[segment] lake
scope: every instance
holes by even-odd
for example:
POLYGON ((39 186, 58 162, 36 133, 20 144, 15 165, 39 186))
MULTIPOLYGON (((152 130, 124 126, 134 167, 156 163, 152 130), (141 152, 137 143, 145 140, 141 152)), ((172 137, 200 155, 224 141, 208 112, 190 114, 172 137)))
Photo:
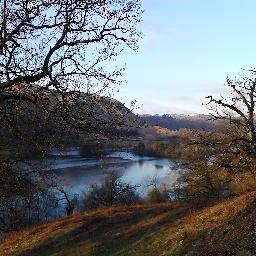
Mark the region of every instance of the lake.
POLYGON ((63 182, 66 191, 70 194, 80 194, 87 191, 91 184, 95 182, 99 182, 112 171, 115 171, 121 174, 123 181, 133 185, 141 185, 138 191, 141 195, 145 194, 149 188, 148 184, 152 183, 153 178, 159 185, 163 183, 170 185, 174 183, 178 177, 178 172, 172 168, 173 162, 167 159, 161 159, 152 157, 140 156, 127 152, 111 152, 106 155, 104 161, 100 161, 99 159, 86 157, 81 156, 79 148, 71 148, 62 151, 58 150, 51 151, 48 158, 44 163, 47 168, 55 173, 63 182))

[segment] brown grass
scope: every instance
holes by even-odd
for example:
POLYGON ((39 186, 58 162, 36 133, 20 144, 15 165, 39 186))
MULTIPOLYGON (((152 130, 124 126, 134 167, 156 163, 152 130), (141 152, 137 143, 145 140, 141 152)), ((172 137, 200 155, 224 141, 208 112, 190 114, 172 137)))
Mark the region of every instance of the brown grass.
POLYGON ((193 209, 190 203, 175 203, 152 205, 143 205, 102 209, 91 212, 78 214, 71 217, 64 218, 19 232, 11 234, 0 243, 0 255, 59 255, 121 255, 200 255, 256 255, 256 206, 256 192, 252 192, 242 196, 227 200, 209 207, 193 209))

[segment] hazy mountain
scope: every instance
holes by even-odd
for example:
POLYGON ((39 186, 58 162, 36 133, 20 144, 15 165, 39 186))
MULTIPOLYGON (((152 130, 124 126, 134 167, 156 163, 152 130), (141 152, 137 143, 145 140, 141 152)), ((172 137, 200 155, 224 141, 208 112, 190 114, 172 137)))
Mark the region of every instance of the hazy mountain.
POLYGON ((213 129, 215 125, 213 121, 209 120, 210 118, 209 116, 205 115, 197 115, 193 116, 185 115, 170 115, 166 114, 164 115, 142 115, 140 116, 143 121, 150 125, 154 126, 158 126, 172 130, 187 129, 193 129, 206 130, 208 131, 213 129))

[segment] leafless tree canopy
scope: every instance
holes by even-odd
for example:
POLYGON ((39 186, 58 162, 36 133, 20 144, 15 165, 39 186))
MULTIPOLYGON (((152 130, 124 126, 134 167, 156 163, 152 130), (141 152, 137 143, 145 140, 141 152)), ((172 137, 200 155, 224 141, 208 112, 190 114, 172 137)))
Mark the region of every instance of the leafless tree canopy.
POLYGON ((110 119, 117 115, 117 111, 122 112, 122 105, 114 102, 107 98, 99 97, 110 85, 120 83, 123 68, 114 66, 114 59, 126 48, 137 49, 137 44, 140 34, 137 30, 137 25, 140 21, 142 12, 140 0, 0 0, 0 150, 0 181, 4 184, 0 188, 0 228, 6 229, 4 221, 9 223, 12 229, 19 229, 18 221, 13 227, 12 224, 20 219, 20 213, 25 218, 31 215, 32 206, 28 208, 27 204, 28 196, 34 203, 33 198, 42 198, 36 206, 38 210, 41 206, 40 201, 48 200, 48 191, 45 198, 44 191, 52 188, 51 183, 48 187, 48 177, 36 169, 30 175, 20 169, 20 160, 25 160, 19 155, 32 148, 32 152, 46 149, 58 139, 65 140, 74 129, 92 132, 101 132, 101 128, 109 128, 116 120, 110 119), (13 219, 6 219, 10 212, 13 212, 13 219), (17 202, 20 206, 16 207, 17 202))
POLYGON ((256 81, 255 74, 254 72, 242 77, 238 80, 232 80, 229 78, 227 78, 227 86, 230 88, 231 92, 229 97, 223 97, 219 99, 215 99, 214 97, 210 96, 206 97, 210 100, 209 104, 211 105, 212 113, 211 113, 214 119, 223 119, 228 120, 235 127, 236 139, 241 141, 247 144, 252 153, 256 154, 256 141, 255 118, 255 112, 256 90, 256 81))
MULTIPOLYGON (((140 34, 136 28, 141 19, 141 6, 139 0, 45 0, 2 0, 0 8, 1 12, 0 45, 0 116, 4 123, 19 135, 19 127, 18 120, 24 121, 25 114, 36 110, 36 116, 29 118, 43 127, 51 119, 51 123, 64 123, 65 127, 72 125, 70 114, 83 110, 85 115, 89 116, 93 114, 92 107, 85 104, 88 100, 83 98, 79 91, 101 94, 110 84, 120 84, 122 68, 115 68, 113 62, 110 63, 111 68, 106 68, 105 63, 114 59, 127 47, 136 49, 140 34), (64 114, 60 119, 60 114, 64 114)), ((92 105, 96 105, 99 100, 94 97, 90 99, 92 105)), ((77 123, 82 114, 80 113, 72 119, 77 119, 77 123)), ((86 130, 92 123, 91 118, 86 125, 86 130)), ((28 126, 24 123, 23 127, 28 126)))
MULTIPOLYGON (((95 84, 99 83, 104 86, 117 81, 121 70, 110 72, 103 68, 102 63, 115 57, 121 52, 125 44, 132 48, 136 48, 139 35, 136 28, 141 16, 140 2, 136 0, 107 1, 103 0, 34 0, 3 0, 1 4, 1 15, 0 60, 0 89, 6 93, 1 96, 1 101, 15 97, 13 86, 35 83, 42 89, 55 88, 58 92, 76 88, 82 84, 95 84)), ((24 92, 19 98, 27 98, 24 92)))

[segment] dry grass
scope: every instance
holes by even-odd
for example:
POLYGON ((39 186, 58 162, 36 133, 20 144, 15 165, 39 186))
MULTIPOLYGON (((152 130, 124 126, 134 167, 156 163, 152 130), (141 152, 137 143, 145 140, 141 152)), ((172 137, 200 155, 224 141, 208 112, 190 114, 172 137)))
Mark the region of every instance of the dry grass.
POLYGON ((153 205, 146 205, 110 208, 59 219, 53 222, 35 227, 21 232, 11 234, 0 243, 0 255, 53 255, 57 256, 64 255, 140 255, 234 255, 256 255, 256 193, 252 192, 236 198, 231 199, 203 209, 192 210, 190 203, 176 203, 153 205))

